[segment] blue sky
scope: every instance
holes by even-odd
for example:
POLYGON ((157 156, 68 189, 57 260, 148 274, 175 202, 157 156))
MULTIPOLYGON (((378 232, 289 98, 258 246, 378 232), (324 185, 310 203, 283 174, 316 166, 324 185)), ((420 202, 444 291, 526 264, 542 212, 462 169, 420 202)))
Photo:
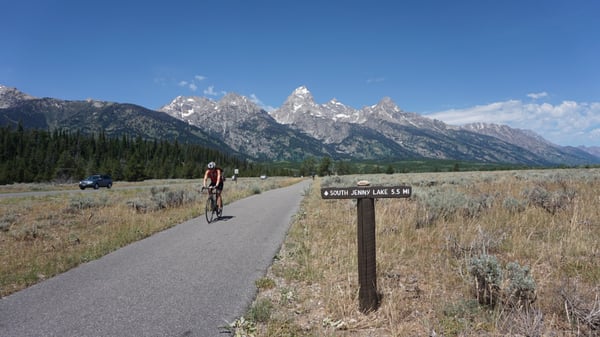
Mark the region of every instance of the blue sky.
POLYGON ((34 96, 78 100, 89 98, 138 104, 156 110, 178 96, 204 96, 217 100, 225 93, 232 92, 251 97, 266 108, 280 106, 297 87, 304 85, 311 91, 317 103, 324 103, 334 98, 354 109, 375 104, 387 95, 404 111, 414 112, 452 124, 475 122, 497 123, 532 130, 558 145, 600 145, 600 0, 482 0, 346 1, 224 0, 202 1, 80 1, 23 0, 5 2, 0 13, 0 84, 15 88, 34 96))

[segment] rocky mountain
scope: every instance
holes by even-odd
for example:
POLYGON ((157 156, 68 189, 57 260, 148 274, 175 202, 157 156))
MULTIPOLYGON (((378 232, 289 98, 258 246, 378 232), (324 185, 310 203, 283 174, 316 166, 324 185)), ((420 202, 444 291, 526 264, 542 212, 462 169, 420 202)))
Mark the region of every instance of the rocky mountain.
POLYGON ((78 131, 89 134, 103 132, 108 136, 119 137, 125 135, 135 138, 139 136, 144 139, 161 139, 186 143, 200 144, 215 149, 223 149, 227 152, 236 152, 218 139, 212 137, 201 129, 191 126, 187 123, 160 112, 148 109, 135 105, 90 100, 82 101, 69 101, 51 98, 37 98, 24 94, 13 88, 0 86, 0 126, 15 126, 20 123, 26 128, 35 128, 47 130, 65 130, 78 131))
POLYGON ((312 93, 303 85, 295 90, 287 99, 280 108, 270 113, 280 124, 295 124, 304 120, 307 115, 313 118, 325 120, 332 120, 337 122, 360 123, 364 121, 364 118, 359 111, 345 105, 334 98, 330 101, 322 105, 315 103, 312 93))
MULTIPOLYGON (((505 125, 502 132, 493 132, 495 126, 489 125, 454 127, 437 120, 427 118, 415 113, 404 112, 389 98, 385 97, 376 105, 364 107, 360 110, 352 109, 335 100, 322 104, 315 103, 312 95, 305 86, 296 89, 287 99, 281 107, 270 113, 279 122, 307 133, 327 144, 334 144, 338 152, 351 152, 356 155, 358 149, 366 142, 374 157, 416 158, 420 157, 446 159, 472 160, 476 161, 518 163, 535 165, 576 164, 598 162, 599 159, 585 152, 553 145, 531 131, 514 130, 505 125)), ((371 157, 368 153, 363 153, 362 158, 367 159, 371 157)))
POLYGON ((494 137, 515 145, 542 156, 552 163, 569 163, 588 157, 593 154, 581 149, 570 147, 563 147, 552 143, 530 130, 511 128, 505 125, 482 123, 473 123, 462 126, 463 129, 494 137))
POLYGON ((600 158, 582 149, 555 145, 530 131, 514 129, 507 126, 480 123, 457 127, 400 109, 390 98, 384 98, 375 105, 354 109, 334 99, 322 104, 316 103, 310 91, 304 86, 297 88, 280 107, 270 112, 265 111, 246 97, 231 93, 216 101, 200 97, 177 97, 156 112, 136 105, 95 101, 67 101, 50 98, 36 98, 0 85, 0 125, 21 123, 26 127, 80 130, 84 132, 98 132, 103 129, 110 136, 128 135, 197 143, 256 160, 301 160, 309 156, 319 157, 328 156, 334 159, 373 160, 394 160, 426 158, 521 164, 541 166, 600 163, 600 158))
POLYGON ((576 148, 592 155, 600 158, 600 146, 590 146, 592 147, 584 146, 579 146, 576 148))
POLYGON ((11 88, 1 85, 0 86, 0 109, 10 108, 19 104, 20 102, 28 100, 35 99, 35 97, 26 94, 19 91, 15 88, 11 88))
POLYGON ((230 92, 218 101, 214 101, 198 97, 187 97, 179 96, 159 110, 208 132, 211 136, 224 142, 238 152, 259 160, 300 160, 308 155, 315 156, 332 155, 332 148, 305 134, 291 129, 275 121, 266 111, 261 109, 247 98, 230 92))

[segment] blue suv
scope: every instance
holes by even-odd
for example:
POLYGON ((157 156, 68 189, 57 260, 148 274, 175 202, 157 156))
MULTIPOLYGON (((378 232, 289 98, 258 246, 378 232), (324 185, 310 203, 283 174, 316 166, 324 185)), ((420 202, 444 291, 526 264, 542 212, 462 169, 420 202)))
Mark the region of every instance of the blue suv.
POLYGON ((94 187, 92 188, 97 189, 100 187, 106 187, 110 189, 112 186, 112 182, 113 184, 112 178, 108 175, 93 175, 84 179, 79 182, 79 188, 83 190, 88 187, 94 187))

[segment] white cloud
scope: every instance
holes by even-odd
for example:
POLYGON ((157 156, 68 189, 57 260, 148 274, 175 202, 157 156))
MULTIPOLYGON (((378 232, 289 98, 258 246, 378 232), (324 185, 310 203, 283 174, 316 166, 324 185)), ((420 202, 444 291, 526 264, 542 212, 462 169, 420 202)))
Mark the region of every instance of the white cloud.
POLYGON ((190 89, 192 91, 196 91, 197 89, 197 87, 195 83, 194 82, 190 82, 183 80, 178 83, 178 85, 182 87, 186 87, 190 89))
POLYGON ((214 86, 210 86, 204 90, 203 93, 206 95, 212 96, 216 96, 220 95, 218 93, 214 91, 214 86))
POLYGON ((460 125, 477 122, 503 124, 515 128, 532 130, 548 140, 559 145, 591 145, 600 146, 600 103, 585 103, 570 101, 564 101, 559 104, 554 105, 547 103, 524 103, 519 100, 508 100, 510 101, 497 102, 464 109, 454 109, 428 114, 427 117, 437 119, 452 125, 460 125))
POLYGON ((385 81, 385 78, 383 77, 376 77, 374 78, 370 78, 366 80, 367 84, 376 83, 385 81))
POLYGON ((195 75, 192 81, 183 80, 178 83, 178 85, 182 87, 186 87, 192 91, 195 92, 198 88, 198 86, 196 82, 198 82, 206 80, 206 77, 201 75, 195 75))
POLYGON ((251 101, 260 107, 264 110, 268 112, 275 110, 275 108, 271 106, 265 105, 255 94, 251 94, 250 97, 249 97, 251 101))
POLYGON ((510 100, 508 101, 492 103, 487 105, 482 105, 464 109, 452 109, 435 113, 428 114, 428 117, 440 120, 453 125, 461 125, 470 123, 481 122, 503 124, 509 121, 520 120, 524 118, 522 109, 523 103, 517 100, 510 100))
POLYGON ((535 100, 539 99, 540 98, 547 97, 548 95, 548 93, 546 92, 541 92, 539 93, 533 93, 527 94, 527 96, 535 100))

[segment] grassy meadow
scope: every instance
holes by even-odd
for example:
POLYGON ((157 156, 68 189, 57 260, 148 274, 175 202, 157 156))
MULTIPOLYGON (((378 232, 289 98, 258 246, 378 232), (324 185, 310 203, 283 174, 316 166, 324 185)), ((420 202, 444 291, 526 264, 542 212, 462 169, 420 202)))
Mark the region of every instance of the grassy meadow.
MULTIPOLYGON (((105 189, 80 191, 75 184, 64 185, 44 184, 21 184, 0 186, 0 193, 9 193, 39 191, 62 191, 48 195, 0 198, 0 298, 70 269, 78 265, 98 258, 128 244, 203 214, 207 195, 200 193, 201 180, 158 180, 135 183, 115 182, 113 189, 105 189)), ((299 178, 281 178, 275 177, 264 180, 253 178, 240 178, 237 183, 227 180, 223 194, 225 213, 228 203, 267 190, 296 183, 299 178)))
POLYGON ((256 281, 258 296, 246 314, 230 324, 231 331, 250 336, 577 336, 600 336, 600 169, 562 169, 555 170, 431 173, 327 177, 316 180, 309 189, 283 246, 264 278, 256 281), (366 315, 358 310, 357 217, 355 200, 321 200, 320 187, 353 186, 360 180, 368 180, 373 185, 411 185, 414 193, 409 199, 377 199, 375 204, 376 222, 377 287, 381 299, 379 309, 366 315))
MULTIPOLYGON (((316 178, 309 188, 282 247, 265 276, 256 281, 257 297, 245 315, 231 323, 230 331, 242 336, 373 336, 600 336, 600 169, 562 169, 550 170, 387 174, 316 178), (354 186, 360 180, 368 180, 373 185, 411 185, 414 193, 409 199, 376 199, 377 288, 381 299, 379 309, 366 315, 358 310, 357 216, 355 200, 323 200, 320 196, 320 187, 354 186)), ((0 198, 0 298, 138 240, 202 214, 206 195, 198 193, 200 181, 166 180, 135 183, 116 182, 113 189, 79 191, 76 186, 37 185, 33 184, 0 186, 0 193, 61 190, 58 194, 0 198)), ((271 178, 264 180, 245 178, 235 183, 228 181, 224 195, 225 204, 252 194, 297 182, 297 178, 271 178)))

